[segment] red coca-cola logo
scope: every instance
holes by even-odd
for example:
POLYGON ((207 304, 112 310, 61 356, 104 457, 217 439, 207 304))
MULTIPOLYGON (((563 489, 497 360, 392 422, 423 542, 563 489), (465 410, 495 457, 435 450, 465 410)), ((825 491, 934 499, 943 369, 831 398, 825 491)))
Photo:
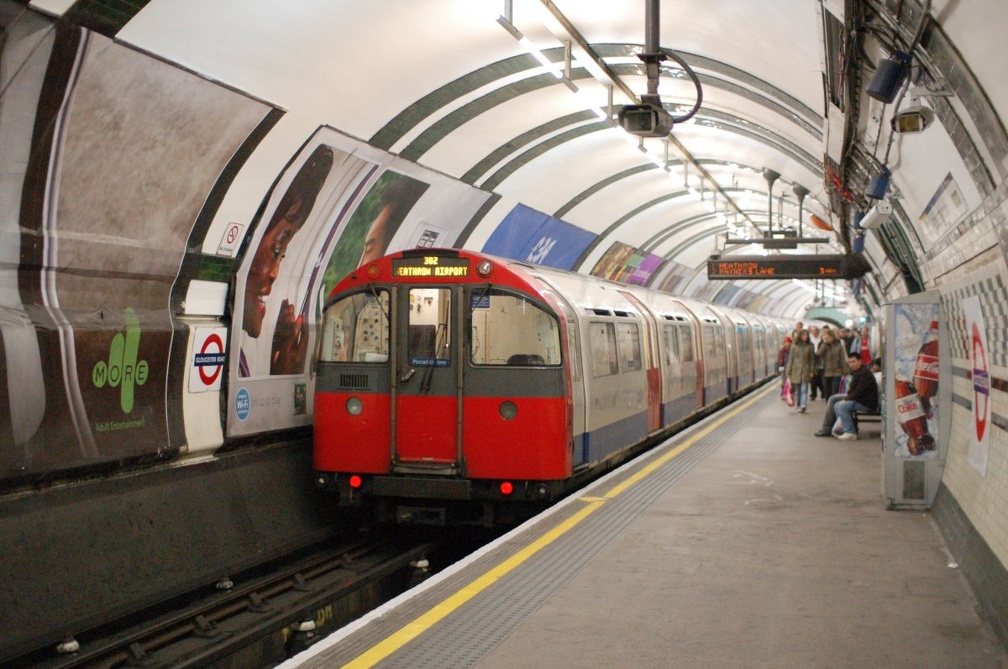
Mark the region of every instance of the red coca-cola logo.
POLYGON ((939 367, 937 358, 926 358, 920 357, 916 362, 914 375, 924 378, 935 380, 938 378, 939 367))

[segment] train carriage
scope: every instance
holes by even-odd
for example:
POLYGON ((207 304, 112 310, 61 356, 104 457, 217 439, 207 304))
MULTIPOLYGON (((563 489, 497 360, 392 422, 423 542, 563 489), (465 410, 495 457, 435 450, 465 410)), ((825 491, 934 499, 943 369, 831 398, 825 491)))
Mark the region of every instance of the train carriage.
POLYGON ((511 522, 562 496, 598 472, 632 455, 691 418, 729 400, 729 352, 722 318, 708 305, 643 289, 460 250, 420 249, 393 254, 358 268, 336 286, 325 304, 316 359, 314 462, 317 486, 337 493, 341 504, 370 504, 381 520, 442 524, 511 522))

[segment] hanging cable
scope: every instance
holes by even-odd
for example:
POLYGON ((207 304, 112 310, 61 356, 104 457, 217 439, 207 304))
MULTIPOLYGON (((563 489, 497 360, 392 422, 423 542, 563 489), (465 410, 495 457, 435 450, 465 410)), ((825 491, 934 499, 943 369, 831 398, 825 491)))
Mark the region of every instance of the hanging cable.
POLYGON ((692 109, 684 115, 675 117, 672 119, 674 123, 681 123, 686 121, 693 117, 700 109, 703 99, 702 85, 697 75, 689 65, 671 49, 664 48, 660 48, 662 54, 670 58, 680 65, 693 82, 696 90, 696 101, 692 109))

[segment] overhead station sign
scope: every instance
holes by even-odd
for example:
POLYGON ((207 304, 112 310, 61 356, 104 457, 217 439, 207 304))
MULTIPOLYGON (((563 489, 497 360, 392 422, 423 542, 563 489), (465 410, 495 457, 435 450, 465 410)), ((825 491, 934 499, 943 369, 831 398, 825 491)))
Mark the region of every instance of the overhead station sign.
POLYGON ((853 279, 864 275, 871 268, 861 254, 846 255, 834 254, 815 255, 745 256, 713 257, 707 261, 708 279, 732 279, 736 280, 771 279, 853 279))

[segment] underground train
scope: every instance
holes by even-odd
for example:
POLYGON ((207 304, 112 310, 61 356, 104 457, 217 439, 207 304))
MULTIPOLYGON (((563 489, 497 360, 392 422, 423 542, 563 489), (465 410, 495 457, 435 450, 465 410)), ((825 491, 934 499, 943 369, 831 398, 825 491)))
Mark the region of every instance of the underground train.
POLYGON ((395 253, 358 268, 335 287, 325 303, 315 369, 316 375, 313 460, 317 487, 337 494, 340 505, 367 505, 385 522, 425 524, 497 524, 518 521, 689 422, 750 390, 777 373, 777 355, 787 327, 783 321, 634 286, 456 249, 418 249, 395 253))

